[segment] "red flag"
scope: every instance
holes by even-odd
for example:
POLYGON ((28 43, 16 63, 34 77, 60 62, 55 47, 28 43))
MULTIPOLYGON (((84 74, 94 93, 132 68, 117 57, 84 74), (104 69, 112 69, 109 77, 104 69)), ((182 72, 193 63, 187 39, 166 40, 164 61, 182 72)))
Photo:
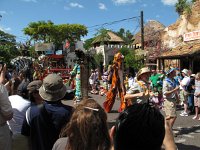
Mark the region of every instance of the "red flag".
POLYGON ((67 49, 70 47, 70 43, 67 39, 65 46, 66 50, 67 49))

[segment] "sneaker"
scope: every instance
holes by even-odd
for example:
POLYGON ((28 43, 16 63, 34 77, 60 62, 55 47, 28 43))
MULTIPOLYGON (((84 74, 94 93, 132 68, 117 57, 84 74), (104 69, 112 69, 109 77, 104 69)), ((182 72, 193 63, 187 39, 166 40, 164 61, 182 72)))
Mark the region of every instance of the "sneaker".
POLYGON ((196 120, 200 119, 198 118, 200 117, 195 116, 191 119, 196 120))
POLYGON ((179 115, 181 116, 188 116, 188 113, 184 112, 179 115))

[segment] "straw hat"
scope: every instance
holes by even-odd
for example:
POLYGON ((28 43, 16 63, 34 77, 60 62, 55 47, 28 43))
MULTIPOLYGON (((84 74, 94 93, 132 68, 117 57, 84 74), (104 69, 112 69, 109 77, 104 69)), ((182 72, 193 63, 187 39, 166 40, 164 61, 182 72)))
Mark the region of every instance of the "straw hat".
POLYGON ((139 80, 141 75, 145 74, 146 73, 151 73, 150 69, 146 67, 142 68, 138 71, 137 76, 137 80, 139 80))
POLYGON ((65 95, 67 91, 67 89, 65 85, 64 86, 62 78, 59 75, 55 74, 49 74, 48 76, 44 78, 43 83, 39 90, 39 93, 42 98, 47 101, 57 101, 63 98, 65 95))

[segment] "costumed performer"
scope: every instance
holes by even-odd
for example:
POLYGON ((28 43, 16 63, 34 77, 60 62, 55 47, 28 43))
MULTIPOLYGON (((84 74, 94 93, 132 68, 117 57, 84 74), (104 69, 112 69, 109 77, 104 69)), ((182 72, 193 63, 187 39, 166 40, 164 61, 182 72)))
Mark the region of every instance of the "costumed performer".
POLYGON ((120 106, 118 110, 120 112, 125 109, 126 106, 124 102, 124 96, 126 91, 125 89, 123 75, 123 65, 122 65, 124 57, 121 53, 117 52, 119 53, 115 54, 112 67, 113 68, 112 83, 110 89, 107 93, 106 97, 106 101, 103 104, 104 108, 106 112, 110 112, 112 108, 115 101, 116 96, 118 93, 119 91, 120 102, 120 106))
POLYGON ((77 61, 72 71, 70 72, 71 76, 71 81, 75 76, 75 96, 74 103, 75 105, 79 103, 80 102, 82 97, 81 90, 81 78, 80 74, 81 74, 80 64, 78 64, 78 61, 77 61))

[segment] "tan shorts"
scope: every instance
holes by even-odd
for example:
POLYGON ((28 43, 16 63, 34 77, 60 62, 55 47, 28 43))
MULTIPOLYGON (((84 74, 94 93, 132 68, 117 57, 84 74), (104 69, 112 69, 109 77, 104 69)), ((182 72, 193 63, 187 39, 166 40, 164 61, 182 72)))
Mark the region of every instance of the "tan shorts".
POLYGON ((185 90, 180 90, 180 101, 183 102, 187 102, 188 98, 188 96, 187 92, 183 91, 185 90))
POLYGON ((176 102, 174 98, 174 100, 170 100, 166 99, 164 101, 164 109, 163 109, 165 113, 166 116, 169 117, 176 117, 177 116, 176 111, 176 102))
POLYGON ((200 107, 200 97, 198 97, 194 96, 194 106, 200 107))

